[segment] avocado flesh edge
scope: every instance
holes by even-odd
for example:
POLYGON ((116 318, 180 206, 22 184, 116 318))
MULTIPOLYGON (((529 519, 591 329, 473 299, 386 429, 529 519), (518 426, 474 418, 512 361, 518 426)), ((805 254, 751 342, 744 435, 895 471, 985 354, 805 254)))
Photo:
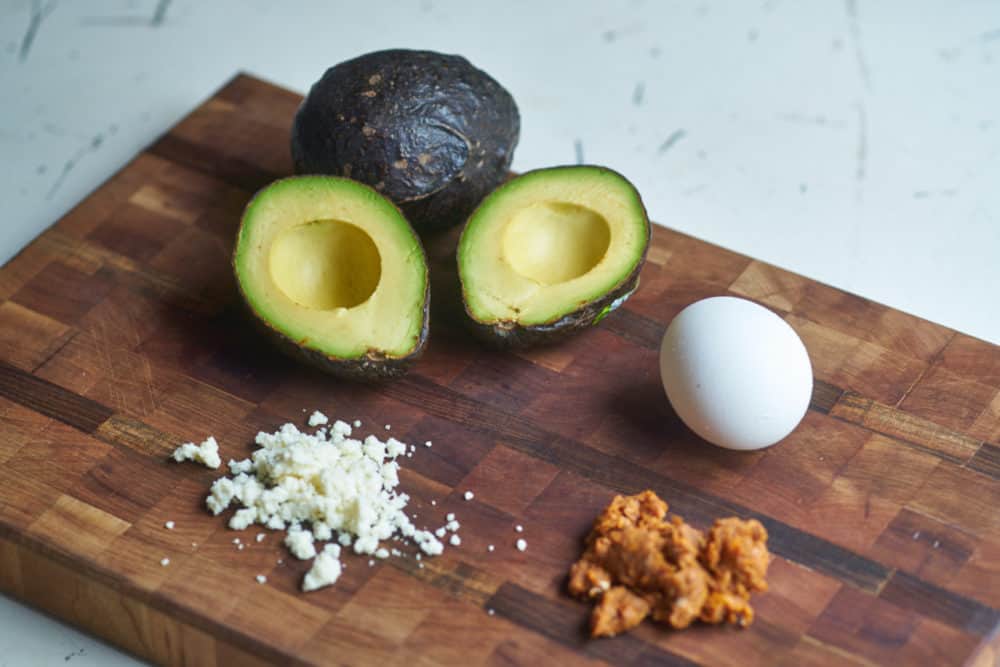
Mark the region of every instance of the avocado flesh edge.
MULTIPOLYGON (((309 176, 294 177, 275 182, 258 193, 245 209, 232 261, 242 297, 261 328, 285 351, 321 369, 346 377, 370 378, 391 377, 402 373, 422 351, 427 339, 429 304, 429 283, 424 252, 412 229, 392 203, 363 184, 336 177, 309 176), (381 274, 371 295, 357 294, 348 307, 310 307, 291 298, 285 290, 295 281, 278 286, 272 250, 283 238, 317 222, 357 228, 369 236, 377 249, 381 274), (383 330, 392 332, 388 337, 378 333, 383 330)), ((345 250, 347 257, 357 253, 352 249, 345 250)))
POLYGON ((552 322, 533 325, 528 325, 513 321, 481 322, 470 316, 468 324, 473 334, 481 340, 491 345, 502 348, 521 348, 554 343, 594 326, 604 319, 608 314, 622 305, 638 288, 641 263, 635 269, 628 279, 611 291, 552 322))
MULTIPOLYGON (((579 166, 537 170, 513 179, 492 194, 471 217, 459 245, 459 267, 466 310, 477 334, 504 344, 532 344, 593 325, 605 315, 607 309, 619 306, 636 288, 650 238, 650 226, 640 197, 632 185, 617 173, 601 167, 579 166), (576 219, 561 217, 551 221, 532 213, 525 226, 531 229, 523 247, 532 252, 539 244, 556 243, 550 254, 539 257, 535 265, 505 256, 518 252, 517 246, 505 248, 505 228, 512 229, 532 206, 566 203, 585 209, 574 214, 576 219), (611 234, 605 254, 584 273, 553 265, 570 256, 570 264, 593 250, 592 236, 600 236, 600 224, 579 227, 579 219, 597 211, 604 220, 611 234), (563 228, 577 225, 584 238, 566 238, 533 229, 551 223, 563 228), (554 286, 545 284, 546 273, 553 273, 557 279, 562 271, 570 278, 554 286), (521 263, 540 275, 522 275, 513 265, 521 263), (493 278, 485 281, 477 271, 494 271, 493 278)), ((583 266, 589 266, 596 259, 584 257, 583 266)))

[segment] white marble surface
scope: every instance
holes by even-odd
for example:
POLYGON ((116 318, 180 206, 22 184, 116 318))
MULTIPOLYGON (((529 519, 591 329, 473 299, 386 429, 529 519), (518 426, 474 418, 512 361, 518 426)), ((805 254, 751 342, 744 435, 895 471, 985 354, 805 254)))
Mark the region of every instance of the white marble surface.
MULTIPOLYGON (((0 261, 5 261, 239 69, 304 92, 326 66, 367 51, 390 47, 426 48, 464 54, 510 89, 520 105, 524 130, 513 166, 521 170, 582 159, 619 169, 637 184, 655 221, 1000 344, 1000 4, 994 0, 832 0, 552 2, 541 0, 476 3, 458 0, 277 2, 270 0, 0 0, 0 196, 5 212, 0 231, 0 261)), ((0 665, 66 664, 127 664, 104 647, 0 597, 0 665)))

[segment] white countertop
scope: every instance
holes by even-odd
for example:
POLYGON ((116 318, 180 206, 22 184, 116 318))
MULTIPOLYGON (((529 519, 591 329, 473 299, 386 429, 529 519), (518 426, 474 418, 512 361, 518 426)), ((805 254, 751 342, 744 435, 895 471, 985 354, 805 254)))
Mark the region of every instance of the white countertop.
MULTIPOLYGON (((5 261, 240 69, 303 92, 328 66, 364 52, 389 47, 425 48, 464 55, 511 90, 522 112, 522 135, 513 166, 519 170, 583 160, 616 168, 636 183, 654 221, 1000 344, 1000 3, 990 1, 732 0, 586 2, 417 0, 398 2, 130 0, 0 0, 0 196, 6 212, 0 230, 0 261, 5 261)), ((0 596, 0 664, 133 665, 133 660, 0 596)))

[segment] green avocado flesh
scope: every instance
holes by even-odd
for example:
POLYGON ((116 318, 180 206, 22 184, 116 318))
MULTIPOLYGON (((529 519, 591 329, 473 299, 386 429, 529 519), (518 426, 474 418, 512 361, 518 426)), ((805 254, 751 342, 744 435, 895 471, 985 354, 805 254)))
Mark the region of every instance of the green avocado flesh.
POLYGON ((426 258, 417 237, 398 209, 386 198, 365 185, 344 178, 321 176, 300 176, 277 181, 259 192, 246 208, 237 238, 233 262, 238 285, 250 310, 285 347, 332 372, 347 375, 393 375, 402 362, 418 355, 426 340, 429 293, 426 258))
POLYGON ((513 179, 490 194, 468 220, 458 247, 458 264, 466 310, 474 322, 489 328, 500 337, 516 330, 574 328, 595 323, 635 290, 649 240, 650 228, 642 200, 633 185, 617 172, 595 166, 568 166, 532 171, 513 179))

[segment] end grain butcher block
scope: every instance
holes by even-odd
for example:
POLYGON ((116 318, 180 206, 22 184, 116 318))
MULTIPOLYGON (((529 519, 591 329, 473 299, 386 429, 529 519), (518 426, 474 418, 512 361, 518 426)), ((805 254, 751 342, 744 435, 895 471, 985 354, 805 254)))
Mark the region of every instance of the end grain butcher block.
POLYGON ((490 352, 469 340, 459 325, 449 238, 431 244, 435 291, 431 344, 412 374, 397 382, 365 387, 343 383, 287 361, 259 339, 237 302, 229 258, 240 211, 254 189, 291 172, 287 133, 300 96, 246 76, 239 75, 0 270, 0 590, 85 628, 146 659, 173 664, 531 664, 892 665, 995 664, 1000 646, 1000 351, 997 347, 663 228, 656 229, 638 294, 598 327, 557 346, 519 353, 490 352), (403 460, 402 486, 421 525, 439 525, 445 511, 459 514, 463 543, 434 559, 392 558, 374 565, 350 555, 338 584, 307 595, 297 590, 307 564, 288 557, 277 533, 238 552, 223 519, 202 509, 214 471, 166 461, 176 444, 216 435, 224 459, 245 457, 258 430, 270 431, 315 409, 380 428, 387 423, 402 441, 435 444, 403 460), (589 607, 564 595, 565 575, 592 520, 613 494, 653 489, 696 526, 729 515, 758 517, 767 526, 774 554, 769 592, 754 597, 758 617, 749 629, 695 627, 679 633, 648 623, 623 638, 590 641, 584 636, 589 607), (683 306, 702 297, 728 294, 754 299, 782 315, 806 341, 817 377, 811 408, 795 433, 776 448, 747 453, 725 451, 702 444, 673 417, 658 381, 657 346, 666 325, 683 306), (514 549, 516 537, 527 538, 527 551, 514 549))

